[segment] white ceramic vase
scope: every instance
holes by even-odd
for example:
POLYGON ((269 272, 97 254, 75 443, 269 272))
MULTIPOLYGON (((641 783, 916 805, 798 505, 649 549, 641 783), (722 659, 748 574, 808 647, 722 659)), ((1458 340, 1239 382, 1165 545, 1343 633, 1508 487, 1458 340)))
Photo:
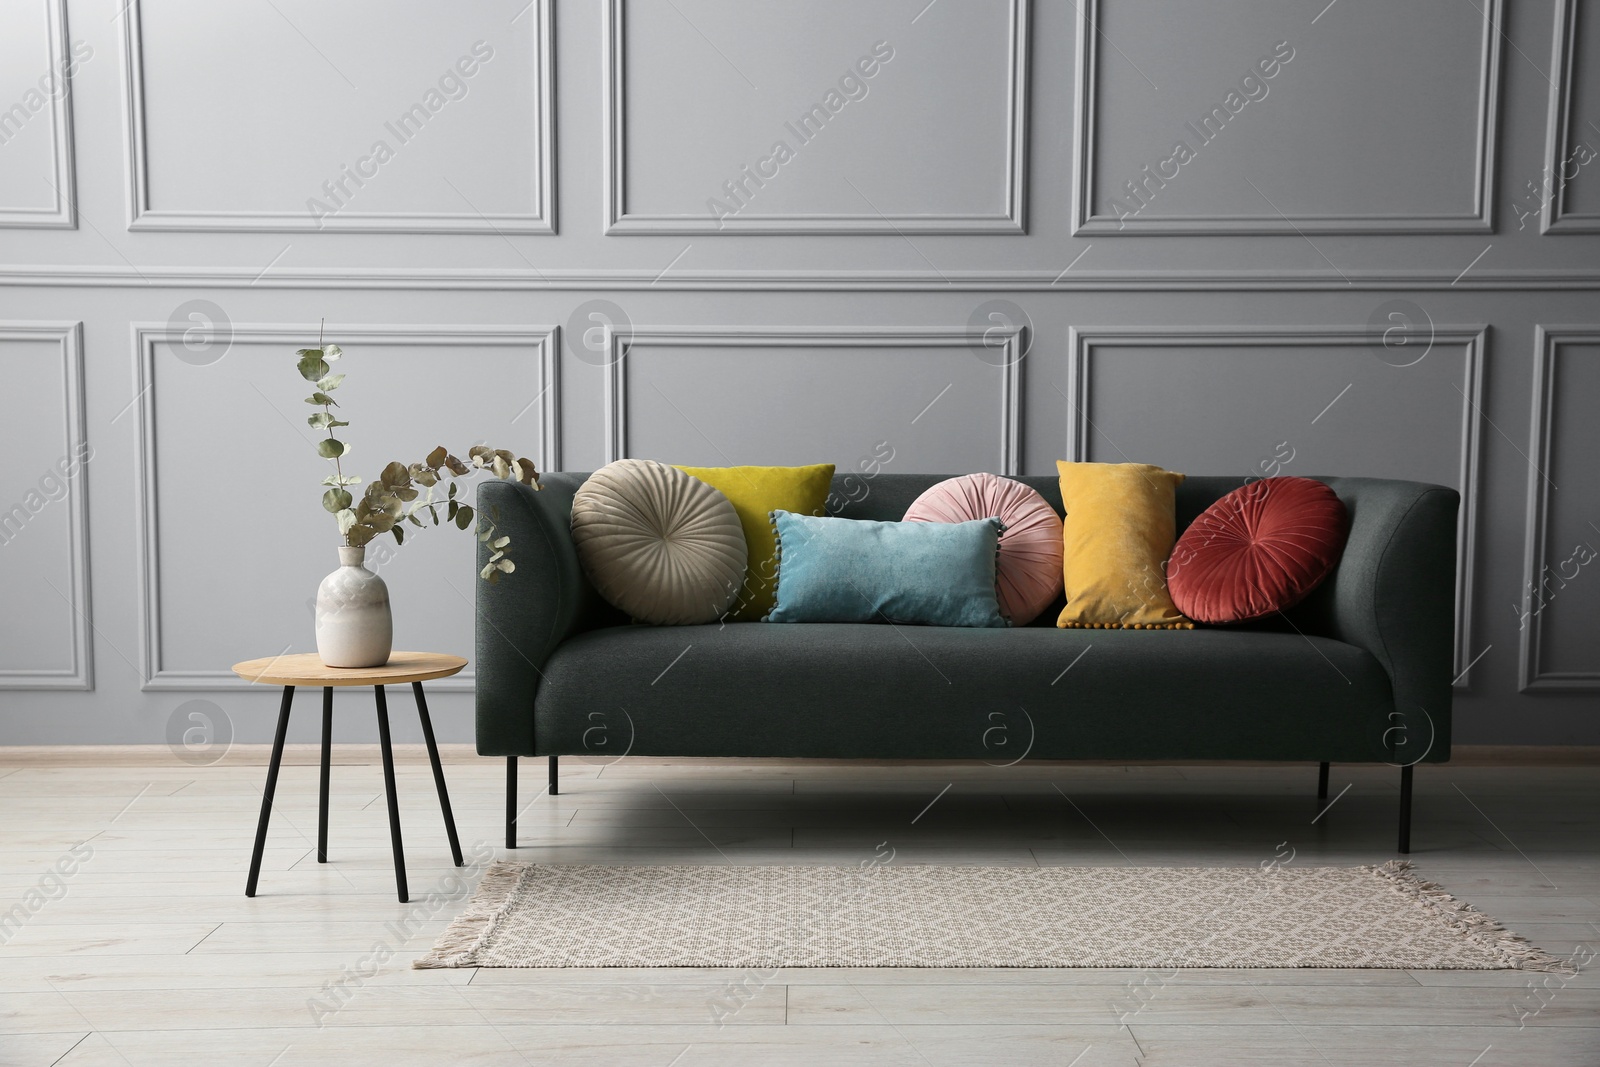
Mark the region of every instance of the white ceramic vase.
POLYGON ((388 661, 392 643, 392 618, 386 585, 380 577, 363 566, 365 547, 339 547, 340 566, 322 581, 318 590, 315 609, 316 642, 319 655, 326 666, 337 668, 360 668, 380 666, 388 661))

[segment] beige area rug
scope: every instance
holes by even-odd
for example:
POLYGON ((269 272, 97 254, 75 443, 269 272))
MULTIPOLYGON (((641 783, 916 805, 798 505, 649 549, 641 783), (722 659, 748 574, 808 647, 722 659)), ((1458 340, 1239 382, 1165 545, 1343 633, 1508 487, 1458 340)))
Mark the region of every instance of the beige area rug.
POLYGON ((1488 917, 1411 873, 1409 862, 1350 868, 1122 868, 911 866, 624 866, 501 864, 489 869, 473 899, 416 967, 968 967, 1562 969, 1564 961, 1534 948, 1488 917))

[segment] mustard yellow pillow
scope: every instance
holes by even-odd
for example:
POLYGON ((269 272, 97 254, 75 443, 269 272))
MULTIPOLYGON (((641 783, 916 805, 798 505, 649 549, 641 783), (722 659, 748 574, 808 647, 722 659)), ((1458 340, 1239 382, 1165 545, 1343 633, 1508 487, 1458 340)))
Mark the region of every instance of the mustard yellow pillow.
POLYGON ((678 467, 685 472, 721 491, 733 505, 743 528, 749 558, 744 583, 726 617, 734 621, 758 621, 771 612, 775 602, 777 566, 777 544, 770 513, 777 510, 821 517, 835 468, 832 463, 797 467, 772 467, 744 466, 716 468, 678 467))
POLYGON ((1177 610, 1168 591, 1164 568, 1175 542, 1175 489, 1186 476, 1147 464, 1080 463, 1057 461, 1065 517, 1063 533, 1063 579, 1067 603, 1056 624, 1062 628, 1193 628, 1193 624, 1177 610))

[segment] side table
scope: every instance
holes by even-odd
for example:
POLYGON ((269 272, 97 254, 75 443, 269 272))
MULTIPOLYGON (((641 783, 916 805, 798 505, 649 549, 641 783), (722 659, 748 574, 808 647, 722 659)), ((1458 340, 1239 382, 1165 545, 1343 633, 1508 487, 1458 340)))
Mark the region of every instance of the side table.
POLYGON ((248 682, 283 686, 283 693, 245 894, 255 896, 295 687, 320 685, 323 689, 320 793, 317 862, 327 862, 327 851, 331 741, 334 687, 372 686, 374 690, 399 902, 409 901, 402 845, 388 715, 384 685, 411 683, 455 864, 463 867, 463 859, 422 685, 424 681, 451 676, 464 669, 467 661, 457 656, 416 652, 393 652, 385 666, 366 668, 329 668, 315 653, 274 656, 234 664, 232 671, 248 682))

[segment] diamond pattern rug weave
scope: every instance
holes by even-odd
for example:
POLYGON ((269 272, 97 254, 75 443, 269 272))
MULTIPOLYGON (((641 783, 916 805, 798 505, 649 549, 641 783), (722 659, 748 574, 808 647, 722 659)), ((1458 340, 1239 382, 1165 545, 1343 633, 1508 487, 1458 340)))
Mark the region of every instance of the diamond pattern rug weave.
POLYGON ((1560 969, 1561 960, 1533 948, 1483 914, 1411 874, 1408 862, 1352 868, 1125 868, 912 866, 569 866, 501 863, 489 869, 473 899, 417 967, 1314 967, 1436 969, 1560 969))

